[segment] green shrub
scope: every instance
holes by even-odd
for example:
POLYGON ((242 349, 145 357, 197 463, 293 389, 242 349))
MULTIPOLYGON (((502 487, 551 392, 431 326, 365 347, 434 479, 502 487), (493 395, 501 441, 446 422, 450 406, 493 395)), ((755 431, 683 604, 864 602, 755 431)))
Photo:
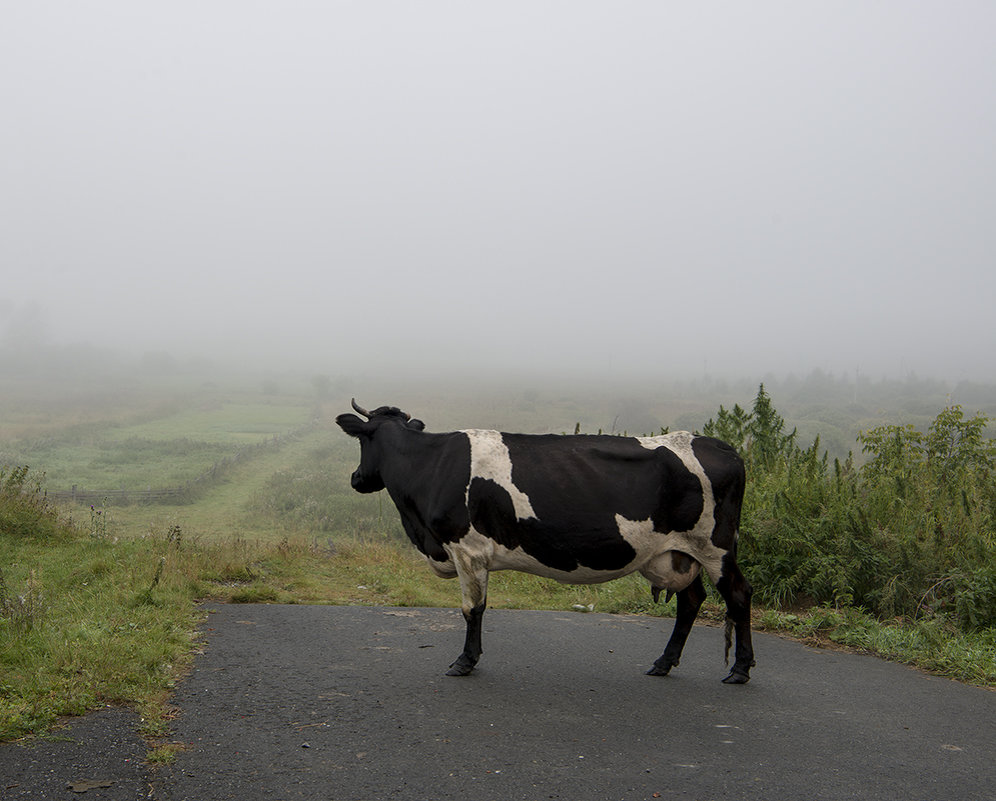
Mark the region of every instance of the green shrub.
POLYGON ((868 463, 856 470, 851 458, 829 464, 826 454, 820 455, 819 438, 806 450, 797 445, 795 430, 788 435, 762 384, 750 413, 737 406, 731 412, 722 408, 703 432, 728 440, 743 453, 748 472, 740 555, 761 603, 780 605, 812 603, 861 608, 880 616, 918 619, 938 615, 966 630, 979 630, 996 624, 996 443, 983 436, 989 419, 981 415, 966 419, 960 407, 945 408, 923 432, 909 425, 878 426, 858 436, 868 463))
POLYGON ((45 475, 37 476, 31 474, 27 465, 13 468, 0 468, 0 535, 16 538, 50 539, 63 536, 65 532, 56 512, 48 503, 41 489, 41 482, 45 475))

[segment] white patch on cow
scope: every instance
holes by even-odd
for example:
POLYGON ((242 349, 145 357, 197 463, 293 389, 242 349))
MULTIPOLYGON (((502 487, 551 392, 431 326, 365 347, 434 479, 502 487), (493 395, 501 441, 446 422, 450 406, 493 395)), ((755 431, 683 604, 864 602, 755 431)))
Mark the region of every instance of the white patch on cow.
POLYGON ((457 570, 452 558, 444 562, 441 562, 425 554, 426 562, 438 577, 446 579, 456 578, 458 574, 457 570))
POLYGON ((695 576, 694 572, 688 575, 686 582, 681 576, 673 577, 669 552, 675 551, 687 554, 704 568, 714 582, 721 576, 722 559, 726 551, 715 546, 711 540, 711 524, 712 516, 710 512, 708 526, 702 526, 704 514, 692 530, 685 532, 676 531, 664 533, 654 530, 652 520, 633 521, 617 514, 616 521, 621 535, 636 550, 637 558, 627 572, 638 570, 649 580, 658 587, 678 590, 683 588, 675 583, 687 585, 695 576))
POLYGON ((491 541, 471 528, 469 534, 464 536, 458 544, 443 545, 455 567, 461 587, 463 613, 467 615, 475 608, 486 601, 492 548, 491 541))
POLYGON ((464 430, 469 439, 471 448, 471 479, 477 477, 493 481, 506 490, 511 498, 516 517, 520 520, 536 517, 528 497, 514 485, 512 478, 512 467, 510 455, 500 432, 489 430, 464 430))
POLYGON ((566 584, 590 584, 601 583, 627 575, 636 569, 630 565, 616 570, 600 570, 579 566, 570 571, 562 571, 546 565, 520 548, 509 549, 494 542, 491 560, 491 570, 512 570, 553 579, 566 584))

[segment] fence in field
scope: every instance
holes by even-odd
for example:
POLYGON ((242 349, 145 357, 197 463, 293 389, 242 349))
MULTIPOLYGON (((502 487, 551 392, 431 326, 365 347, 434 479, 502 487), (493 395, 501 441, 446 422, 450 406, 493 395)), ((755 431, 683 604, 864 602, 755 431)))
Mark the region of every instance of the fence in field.
POLYGON ((108 505, 149 504, 171 501, 183 501, 192 497, 191 488, 194 483, 189 481, 188 485, 166 488, 95 490, 81 488, 74 485, 71 490, 47 491, 47 499, 58 502, 73 502, 81 505, 102 506, 108 505))
POLYGON ((278 448, 312 428, 314 424, 309 424, 284 435, 275 435, 259 443, 241 448, 233 454, 214 463, 212 467, 193 479, 180 486, 161 488, 99 490, 79 487, 75 485, 69 490, 51 490, 46 493, 48 499, 55 502, 69 502, 97 507, 118 505, 192 502, 199 493, 221 480, 232 467, 249 460, 268 450, 278 448))

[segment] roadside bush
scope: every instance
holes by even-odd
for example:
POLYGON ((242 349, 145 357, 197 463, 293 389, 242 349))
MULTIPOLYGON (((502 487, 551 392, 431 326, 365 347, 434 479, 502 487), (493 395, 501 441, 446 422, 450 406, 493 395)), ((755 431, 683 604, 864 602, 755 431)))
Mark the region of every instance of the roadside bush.
POLYGON ((881 426, 861 434, 858 440, 870 460, 857 470, 851 458, 829 464, 826 454, 820 455, 819 438, 806 450, 797 445, 795 431, 787 433, 762 384, 751 411, 722 409, 703 432, 729 441, 744 455, 748 476, 743 519, 742 560, 761 603, 780 605, 816 603, 861 608, 880 616, 918 618, 941 616, 967 631, 996 625, 996 445, 983 435, 988 421, 983 415, 967 419, 958 405, 943 410, 923 433, 908 425, 881 426))

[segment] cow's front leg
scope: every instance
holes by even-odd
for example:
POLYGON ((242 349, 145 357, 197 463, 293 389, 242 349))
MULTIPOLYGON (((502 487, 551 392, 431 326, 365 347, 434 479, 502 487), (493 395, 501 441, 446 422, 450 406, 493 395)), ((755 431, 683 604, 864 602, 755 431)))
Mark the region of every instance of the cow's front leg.
POLYGON ((481 562, 464 552, 454 552, 453 559, 460 581, 463 601, 462 610, 466 623, 466 637, 463 651, 450 666, 446 674, 450 676, 465 676, 472 672, 482 653, 482 620, 486 605, 488 578, 488 571, 481 562))
POLYGON ((450 666, 445 675, 452 676, 464 676, 470 674, 476 665, 482 652, 481 637, 483 615, 486 607, 486 601, 464 612, 467 627, 464 649, 460 655, 450 666))
POLYGON ((677 613, 673 630, 664 652, 655 662, 652 668, 647 671, 647 675, 666 676, 672 667, 678 666, 683 648, 702 604, 706 597, 706 592, 700 576, 696 577, 690 585, 677 593, 677 613))

